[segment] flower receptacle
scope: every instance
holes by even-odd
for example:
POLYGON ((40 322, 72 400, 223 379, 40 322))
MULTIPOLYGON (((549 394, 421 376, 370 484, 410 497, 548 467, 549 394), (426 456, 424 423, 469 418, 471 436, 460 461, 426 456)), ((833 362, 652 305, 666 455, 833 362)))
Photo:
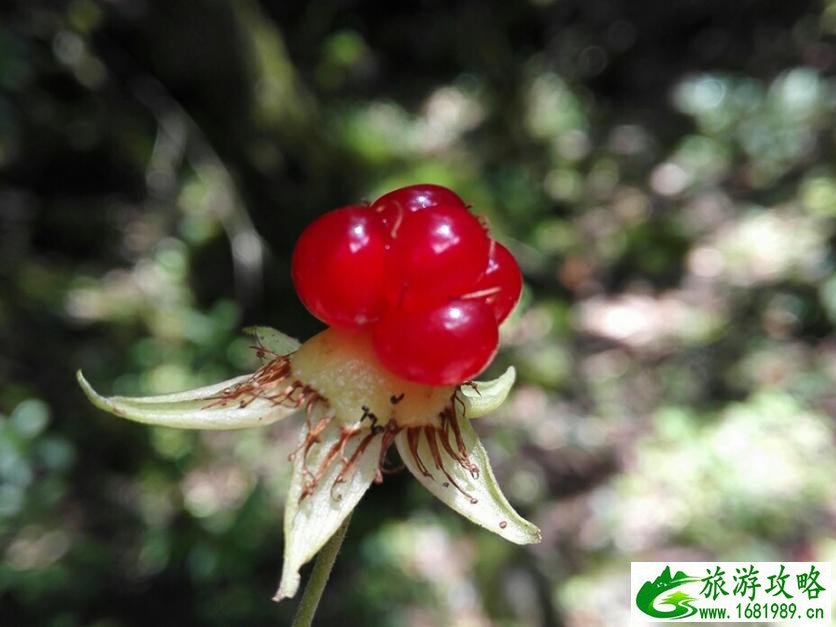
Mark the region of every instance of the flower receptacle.
POLYGON ((364 331, 350 331, 332 327, 306 341, 290 358, 293 376, 307 384, 329 403, 336 419, 346 425, 354 425, 362 419, 369 419, 371 425, 384 427, 392 420, 401 428, 427 425, 436 426, 440 424, 440 415, 450 403, 457 386, 433 386, 407 381, 389 372, 379 361, 372 346, 371 333, 364 331))

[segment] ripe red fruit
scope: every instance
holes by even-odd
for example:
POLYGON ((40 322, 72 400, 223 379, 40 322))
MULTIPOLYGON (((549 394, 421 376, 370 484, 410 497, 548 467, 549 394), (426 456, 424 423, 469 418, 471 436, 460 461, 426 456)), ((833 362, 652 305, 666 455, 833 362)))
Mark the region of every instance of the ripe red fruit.
POLYGON ((494 243, 481 223, 452 191, 439 186, 426 184, 406 187, 386 194, 369 206, 349 206, 324 214, 303 232, 292 255, 293 282, 303 303, 317 317, 329 325, 351 329, 369 329, 374 350, 381 363, 393 373, 407 380, 430 385, 456 385, 474 377, 487 366, 498 348, 498 323, 506 318, 520 296, 522 281, 517 263, 505 247, 494 243))
POLYGON ((409 214, 399 227, 396 236, 391 242, 391 263, 398 276, 392 287, 395 307, 422 307, 454 298, 471 290, 486 268, 490 249, 490 240, 485 230, 476 218, 464 208, 445 205, 440 205, 409 214))
POLYGON ((490 306, 478 300, 456 300, 430 309, 418 310, 392 310, 373 329, 373 343, 378 359, 393 373, 409 380, 430 385, 455 385, 473 378, 486 368, 497 351, 499 339, 497 325, 490 306))
POLYGON ((379 319, 386 305, 386 234, 378 217, 368 207, 348 206, 328 212, 309 225, 301 235, 293 252, 291 271, 293 281, 300 299, 312 314, 327 324, 345 328, 361 328, 379 319))
POLYGON ((416 184, 394 190, 378 198, 371 206, 374 211, 379 214, 387 228, 393 236, 397 233, 397 227, 408 214, 430 207, 441 205, 459 207, 466 210, 466 204, 451 190, 442 186, 431 184, 416 184))
POLYGON ((522 276, 518 265, 512 254, 503 246, 495 241, 488 263, 487 269, 472 289, 470 293, 489 292, 480 298, 492 306, 497 323, 500 323, 506 319, 520 298, 522 287, 522 276))
POLYGON ((393 207, 399 207, 405 211, 413 212, 428 207, 440 205, 458 206, 462 208, 466 208, 465 204, 458 195, 448 188, 438 185, 425 183, 407 186, 392 191, 385 194, 372 203, 372 209, 381 210, 393 207))

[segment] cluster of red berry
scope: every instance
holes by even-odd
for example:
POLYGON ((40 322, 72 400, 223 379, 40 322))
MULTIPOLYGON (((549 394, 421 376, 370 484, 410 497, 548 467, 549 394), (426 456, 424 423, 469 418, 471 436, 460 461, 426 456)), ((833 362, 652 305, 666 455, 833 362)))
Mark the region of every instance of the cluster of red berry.
POLYGON ((521 295, 522 280, 519 267, 509 251, 491 238, 487 230, 453 191, 440 186, 424 184, 405 187, 384 195, 370 205, 349 206, 330 211, 308 226, 298 241, 292 257, 292 277, 299 296, 311 313, 328 325, 351 329, 370 329, 377 357, 393 373, 412 381, 434 385, 453 385, 469 380, 483 370, 494 356, 498 345, 498 326, 509 314, 521 295))

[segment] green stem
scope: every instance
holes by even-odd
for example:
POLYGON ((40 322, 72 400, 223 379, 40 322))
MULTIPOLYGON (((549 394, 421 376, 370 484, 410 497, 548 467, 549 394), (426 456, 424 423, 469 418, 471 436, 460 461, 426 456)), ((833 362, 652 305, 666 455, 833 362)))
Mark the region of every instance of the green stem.
POLYGON ((344 539, 351 517, 350 513, 331 538, 322 548, 317 555, 315 563, 307 583, 291 627, 310 627, 327 583, 338 553, 344 539))

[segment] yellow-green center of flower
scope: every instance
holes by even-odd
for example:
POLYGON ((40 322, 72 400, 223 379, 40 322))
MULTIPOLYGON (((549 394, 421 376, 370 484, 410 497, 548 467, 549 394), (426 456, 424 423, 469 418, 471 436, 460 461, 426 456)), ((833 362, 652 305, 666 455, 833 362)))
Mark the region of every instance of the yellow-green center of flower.
POLYGON ((457 386, 430 386, 407 381, 392 374, 381 364, 375 355, 369 333, 329 328, 306 342, 294 353, 289 356, 293 378, 303 382, 327 400, 337 420, 346 425, 354 425, 362 419, 361 426, 385 426, 392 421, 402 428, 428 425, 439 426, 441 413, 450 406, 457 386))

